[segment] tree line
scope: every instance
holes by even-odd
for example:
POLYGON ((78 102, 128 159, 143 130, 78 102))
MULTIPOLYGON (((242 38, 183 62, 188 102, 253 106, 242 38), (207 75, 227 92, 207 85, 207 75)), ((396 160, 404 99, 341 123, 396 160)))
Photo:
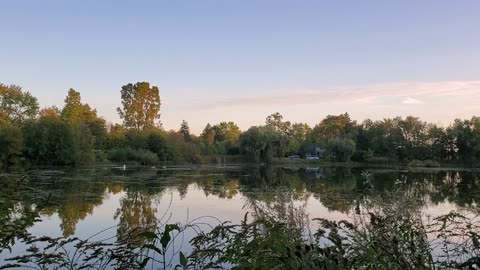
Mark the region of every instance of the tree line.
POLYGON ((312 128, 307 123, 294 123, 284 120, 282 115, 277 112, 267 117, 264 125, 254 126, 243 132, 234 122, 208 123, 200 135, 191 134, 187 120, 182 121, 178 130, 164 130, 160 122, 161 101, 158 87, 145 82, 123 85, 120 90, 121 107, 116 108, 123 124, 109 124, 88 103, 84 103, 78 90, 70 89, 65 98, 63 108, 53 107, 41 108, 36 97, 18 86, 0 84, 0 163, 2 167, 25 165, 74 165, 98 162, 130 162, 153 165, 161 163, 198 163, 215 161, 220 157, 234 162, 243 161, 271 163, 291 155, 304 156, 308 153, 321 151, 321 159, 339 162, 355 161, 360 162, 404 162, 433 160, 439 162, 459 162, 473 164, 480 160, 480 118, 475 116, 467 120, 457 119, 447 127, 425 122, 414 116, 390 118, 375 121, 367 119, 360 123, 351 119, 348 113, 327 116, 312 128))

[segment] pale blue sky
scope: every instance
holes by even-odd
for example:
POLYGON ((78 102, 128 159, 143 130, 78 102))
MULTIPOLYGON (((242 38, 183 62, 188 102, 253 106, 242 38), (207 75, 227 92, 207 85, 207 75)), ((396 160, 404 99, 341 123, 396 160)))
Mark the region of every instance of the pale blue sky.
POLYGON ((207 122, 236 121, 242 129, 262 123, 268 114, 279 111, 289 120, 307 122, 313 125, 327 115, 348 112, 356 119, 417 115, 426 120, 446 124, 457 117, 466 118, 480 112, 480 1, 425 0, 421 1, 297 1, 264 0, 248 1, 204 0, 174 1, 46 1, 0 0, 0 82, 19 85, 39 98, 42 106, 61 105, 69 87, 80 91, 84 101, 97 108, 100 115, 113 122, 119 121, 115 110, 120 104, 120 89, 123 84, 147 80, 160 88, 162 101, 162 121, 167 129, 178 128, 182 119, 187 120, 194 132, 199 133, 207 122))

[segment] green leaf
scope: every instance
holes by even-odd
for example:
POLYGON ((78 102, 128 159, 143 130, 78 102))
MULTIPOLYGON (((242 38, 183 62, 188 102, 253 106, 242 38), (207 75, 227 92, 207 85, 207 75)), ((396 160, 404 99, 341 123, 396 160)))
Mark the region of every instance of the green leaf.
POLYGON ((180 263, 183 267, 184 268, 186 268, 188 262, 187 259, 183 253, 183 252, 180 251, 179 255, 180 263))
POLYGON ((144 237, 149 240, 158 239, 158 237, 154 232, 146 231, 140 234, 140 235, 144 237))
POLYGON ((146 268, 145 267, 147 264, 150 258, 149 257, 145 258, 140 264, 140 267, 142 268, 146 268))
POLYGON ((162 238, 160 240, 161 243, 163 248, 166 248, 171 239, 171 236, 170 235, 166 230, 163 234, 162 238))
POLYGON ((180 231, 180 228, 175 224, 167 224, 165 227, 165 231, 164 231, 162 236, 160 240, 161 244, 164 249, 167 248, 168 244, 169 243, 171 239, 170 232, 174 231, 175 230, 180 231))
POLYGON ((160 254, 163 254, 161 250, 159 248, 152 244, 147 244, 143 246, 143 248, 147 248, 148 249, 153 250, 160 254))

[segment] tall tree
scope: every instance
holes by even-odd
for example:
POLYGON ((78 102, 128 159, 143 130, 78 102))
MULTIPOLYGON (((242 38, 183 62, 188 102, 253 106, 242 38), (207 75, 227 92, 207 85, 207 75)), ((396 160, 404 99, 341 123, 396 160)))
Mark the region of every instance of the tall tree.
POLYGON ((275 112, 277 113, 272 114, 266 118, 266 122, 265 120, 266 125, 277 131, 283 132, 285 134, 290 130, 291 126, 291 125, 290 121, 283 122, 283 117, 279 112, 275 112))
POLYGON ((232 144, 237 142, 239 137, 240 137, 241 132, 238 126, 233 122, 222 122, 212 127, 215 132, 215 142, 220 142, 225 141, 232 144))
POLYGON ((352 138, 355 132, 356 122, 351 120, 349 114, 345 113, 337 116, 329 115, 313 128, 309 135, 309 139, 311 143, 319 144, 328 142, 330 140, 336 138, 352 138))
POLYGON ((135 84, 129 84, 122 86, 121 94, 122 104, 122 108, 117 108, 120 117, 123 121, 124 127, 131 128, 138 130, 146 130, 155 126, 155 121, 161 117, 159 113, 161 104, 160 99, 159 90, 157 86, 152 86, 151 88, 148 82, 138 82, 135 84))
MULTIPOLYGON (((103 145, 106 138, 106 123, 104 119, 97 116, 97 111, 91 108, 89 104, 81 102, 81 94, 73 89, 70 89, 65 100, 65 105, 61 113, 61 118, 66 122, 71 125, 74 129, 78 131, 84 128, 90 129, 87 131, 82 131, 82 137, 76 137, 79 138, 89 138, 93 138, 94 142, 94 148, 101 148, 103 145)), ((90 154, 83 156, 91 156, 90 154)), ((79 134, 77 131, 75 134, 79 134)))
POLYGON ((456 145, 458 157, 467 162, 472 162, 480 159, 480 117, 473 117, 469 120, 464 120, 456 119, 454 123, 451 128, 454 135, 456 139, 456 145))
POLYGON ((255 126, 250 128, 242 134, 239 140, 239 144, 240 152, 248 156, 252 161, 269 163, 276 157, 284 157, 288 150, 288 138, 281 132, 272 128, 271 126, 255 126))
POLYGON ((47 107, 40 110, 39 114, 40 118, 60 118, 61 116, 61 111, 55 106, 51 106, 53 107, 47 107))
POLYGON ((81 101, 81 94, 73 89, 70 89, 66 98, 65 99, 65 105, 61 112, 61 116, 63 120, 69 123, 78 124, 82 122, 89 122, 98 119, 96 110, 91 108, 88 104, 83 104, 81 101))
POLYGON ((201 137, 205 143, 210 145, 214 143, 215 141, 215 132, 212 126, 208 123, 204 129, 201 135, 201 137))
POLYGON ((291 127, 289 132, 290 136, 291 136, 300 141, 306 140, 305 139, 308 133, 311 129, 308 124, 304 123, 293 123, 291 127))
POLYGON ((185 120, 182 120, 181 126, 179 131, 183 136, 185 141, 190 141, 190 130, 188 124, 185 120))
POLYGON ((39 110, 39 106, 37 98, 33 97, 29 92, 22 92, 22 88, 18 86, 14 85, 8 86, 0 83, 0 124, 21 124, 28 120, 35 118, 39 110))
POLYGON ((404 119, 397 117, 393 119, 395 125, 400 135, 400 140, 397 146, 397 152, 398 156, 401 160, 405 160, 418 159, 423 160, 429 158, 428 155, 427 143, 428 135, 427 123, 420 120, 418 117, 409 116, 404 119))

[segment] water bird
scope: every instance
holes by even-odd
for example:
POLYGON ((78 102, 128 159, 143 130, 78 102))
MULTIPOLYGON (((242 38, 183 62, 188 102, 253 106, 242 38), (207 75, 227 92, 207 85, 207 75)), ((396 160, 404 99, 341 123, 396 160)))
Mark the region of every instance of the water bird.
POLYGON ((126 165, 124 163, 123 168, 123 170, 126 170, 126 165))

